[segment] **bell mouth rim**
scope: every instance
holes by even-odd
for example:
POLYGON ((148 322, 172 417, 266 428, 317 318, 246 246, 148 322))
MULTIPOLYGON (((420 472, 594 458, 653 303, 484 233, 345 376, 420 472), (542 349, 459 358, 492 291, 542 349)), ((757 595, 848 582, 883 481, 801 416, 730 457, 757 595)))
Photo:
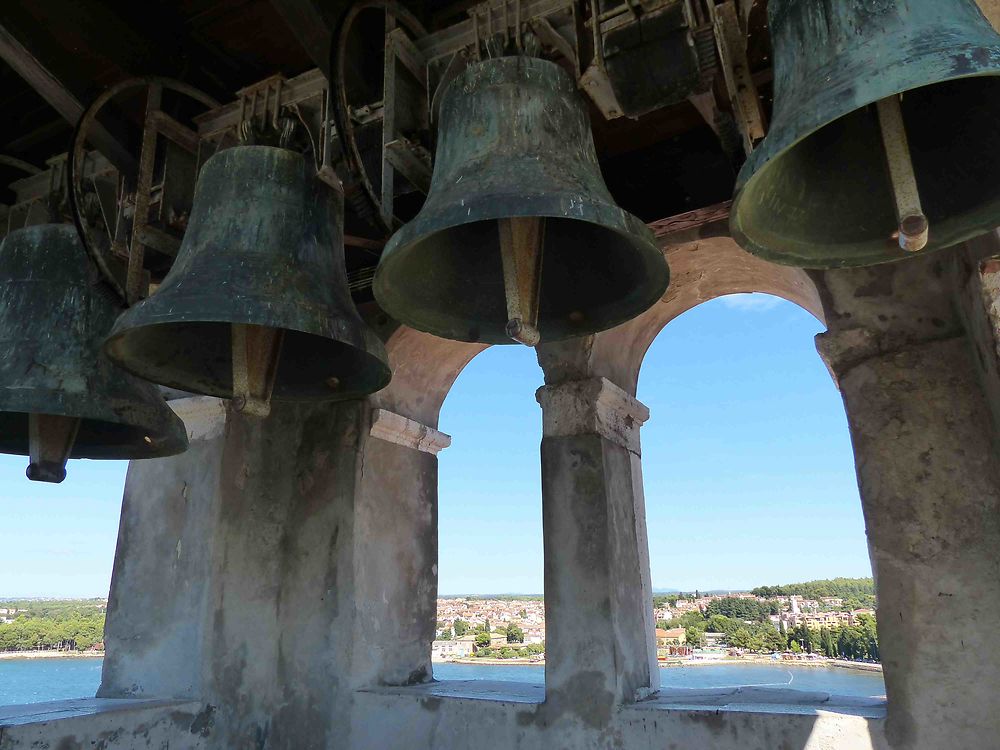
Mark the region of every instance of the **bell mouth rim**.
MULTIPOLYGON (((27 404, 21 404, 15 409, 7 409, 0 403, 0 422, 22 415, 26 419, 32 414, 81 419, 81 433, 89 426, 101 433, 109 427, 130 431, 135 435, 150 439, 140 445, 136 440, 134 446, 115 450, 117 444, 106 444, 104 450, 80 450, 82 437, 78 436, 68 458, 72 460, 82 459, 97 460, 140 460, 170 457, 184 453, 190 447, 185 424, 164 401, 163 407, 166 411, 162 425, 156 426, 112 418, 107 414, 99 414, 91 410, 91 415, 59 413, 41 408, 24 408, 27 404)), ((1 452, 11 455, 28 456, 28 448, 21 449, 5 445, 1 452)), ((51 395, 39 398, 39 403, 44 402, 51 410, 51 395)), ((146 405, 149 410, 156 410, 155 405, 146 405)))
MULTIPOLYGON (((597 328, 584 327, 579 330, 556 335, 542 333, 542 343, 561 341, 599 333, 624 324, 644 313, 664 297, 669 287, 672 275, 663 250, 657 243, 654 232, 637 217, 615 205, 614 210, 628 219, 622 226, 602 224, 593 217, 568 216, 564 214, 550 215, 546 212, 534 213, 530 217, 583 222, 615 234, 635 248, 647 267, 662 265, 662 277, 655 287, 656 293, 646 295, 619 315, 608 319, 612 321, 597 328), (628 231, 633 224, 642 229, 633 234, 628 231)), ((377 302, 384 312, 397 321, 416 330, 453 341, 494 345, 509 345, 518 343, 506 335, 487 335, 476 338, 457 336, 453 330, 426 324, 416 325, 408 315, 401 315, 395 303, 402 300, 401 294, 386 294, 384 278, 387 268, 397 262, 391 257, 402 250, 402 245, 414 246, 440 231, 441 227, 417 233, 414 227, 411 236, 403 236, 406 230, 413 228, 418 219, 414 219, 395 233, 385 248, 374 275, 372 289, 377 302)), ((450 224, 448 229, 511 218, 510 212, 499 216, 481 216, 450 224)))
MULTIPOLYGON (((346 339, 333 337, 307 330, 277 326, 272 326, 288 332, 319 340, 330 346, 347 348, 363 361, 362 367, 368 378, 376 387, 371 390, 360 388, 339 393, 334 390, 323 396, 274 393, 271 397, 272 401, 284 403, 325 403, 360 399, 381 391, 390 384, 393 374, 384 343, 368 326, 364 323, 362 346, 346 339)), ((126 327, 120 330, 118 322, 102 343, 102 352, 116 366, 143 381, 193 394, 229 400, 233 398, 232 389, 203 387, 175 380, 160 378, 153 379, 152 371, 134 367, 129 359, 119 355, 115 347, 126 338, 141 331, 168 326, 209 327, 234 325, 234 321, 226 319, 210 320, 204 318, 196 321, 164 320, 126 327)), ((235 323, 249 325, 267 325, 263 323, 248 320, 235 323)))
MULTIPOLYGON (((899 83, 872 88, 870 93, 860 99, 848 101, 841 99, 839 106, 830 108, 835 114, 818 122, 814 114, 805 126, 793 132, 795 123, 791 116, 770 122, 768 135, 747 159, 737 176, 731 208, 729 224, 731 236, 744 250, 767 261, 785 266, 822 270, 864 267, 902 261, 914 256, 902 250, 898 254, 876 250, 858 257, 834 261, 807 258, 781 250, 775 250, 750 237, 740 223, 740 209, 750 187, 782 156, 818 132, 857 111, 871 106, 882 98, 960 81, 981 78, 1000 78, 1000 43, 990 45, 968 44, 959 47, 939 48, 924 56, 935 62, 935 66, 905 80, 902 89, 899 83), (992 67, 968 73, 954 74, 954 61, 957 51, 989 50, 992 67), (791 135, 781 140, 769 140, 775 130, 782 128, 791 135)), ((838 101, 838 95, 851 87, 845 82, 841 86, 824 88, 797 107, 785 111, 815 113, 823 109, 817 105, 829 100, 838 101)), ((927 255, 946 249, 990 230, 992 225, 979 228, 970 226, 967 231, 955 234, 940 242, 932 242, 918 254, 927 255)), ((884 70, 909 70, 897 60, 884 70)))
MULTIPOLYGON (((849 101, 842 99, 840 104, 827 110, 833 112, 833 116, 825 116, 822 121, 814 114, 801 128, 796 128, 794 118, 790 116, 774 120, 769 124, 767 136, 746 160, 737 177, 734 192, 734 210, 738 198, 744 187, 759 175, 768 164, 786 151, 827 126, 859 109, 867 107, 886 97, 960 80, 989 77, 1000 77, 1000 42, 993 45, 964 45, 960 47, 941 48, 925 56, 936 63, 935 68, 907 78, 902 88, 897 84, 872 87, 871 93, 859 99, 849 101), (956 50, 992 50, 993 67, 970 73, 953 74, 956 50), (783 130, 791 135, 779 140, 769 140, 776 130, 783 130), (941 76, 934 76, 934 70, 940 70, 941 76)), ((821 110, 817 105, 825 100, 837 101, 842 92, 853 88, 846 79, 840 86, 821 88, 818 93, 786 112, 804 112, 816 113, 821 110)), ((897 61, 884 70, 910 70, 897 61)), ((817 71, 818 76, 830 66, 826 66, 817 71)), ((882 81, 889 77, 883 74, 882 81)))
MULTIPOLYGON (((450 228, 489 221, 497 221, 516 217, 553 219, 584 222, 614 232, 627 239, 644 244, 651 253, 662 254, 653 231, 638 217, 617 205, 603 202, 580 202, 579 206, 586 213, 568 214, 551 206, 556 203, 550 195, 540 194, 534 195, 527 192, 514 196, 507 195, 489 196, 479 200, 480 205, 489 203, 489 208, 473 211, 472 207, 447 205, 433 215, 434 222, 447 221, 450 228), (541 205, 541 210, 533 211, 530 215, 514 213, 510 210, 502 210, 504 198, 517 203, 523 208, 525 201, 531 201, 533 206, 541 205), (469 213, 461 213, 467 208, 469 213)), ((431 220, 423 216, 427 208, 426 204, 419 214, 401 227, 390 237, 383 250, 375 274, 377 280, 384 262, 395 253, 400 245, 416 243, 441 230, 440 226, 424 226, 431 224, 431 220)))

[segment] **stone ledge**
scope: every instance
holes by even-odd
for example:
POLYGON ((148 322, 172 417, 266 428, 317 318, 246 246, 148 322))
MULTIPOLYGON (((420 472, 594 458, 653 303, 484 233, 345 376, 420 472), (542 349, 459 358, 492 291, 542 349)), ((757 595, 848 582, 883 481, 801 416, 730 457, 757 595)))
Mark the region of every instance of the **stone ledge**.
POLYGON ((650 417, 648 408, 616 385, 603 377, 574 381, 539 388, 535 395, 543 411, 543 437, 558 437, 591 434, 597 434, 625 448, 636 455, 640 454, 639 428, 650 417))
POLYGON ((371 436, 389 442, 435 455, 452 444, 450 436, 431 427, 388 410, 377 408, 372 410, 371 436))
POLYGON ((785 714, 815 715, 821 712, 841 714, 873 719, 884 719, 886 714, 886 699, 835 695, 823 692, 781 688, 737 687, 733 688, 676 688, 664 689, 645 700, 628 707, 637 710, 651 710, 724 711, 785 714))
POLYGON ((187 700, 141 699, 83 698, 30 704, 0 706, 0 728, 13 727, 122 712, 161 708, 201 710, 202 702, 187 700))
MULTIPOLYGON (((622 711, 740 712, 782 715, 801 715, 838 714, 870 719, 884 719, 886 714, 886 699, 832 695, 824 692, 804 691, 782 688, 739 687, 735 688, 690 689, 676 688, 661 690, 645 700, 623 707, 622 711)), ((510 704, 542 704, 545 699, 545 687, 539 684, 502 681, 472 680, 445 680, 410 686, 368 688, 358 692, 405 697, 421 700, 429 698, 486 701, 510 704)))
POLYGON ((430 697, 439 698, 491 701, 502 703, 539 704, 544 701, 545 693, 544 685, 506 681, 474 680, 445 680, 431 682, 418 685, 393 687, 389 686, 359 690, 359 692, 404 696, 422 699, 430 697))

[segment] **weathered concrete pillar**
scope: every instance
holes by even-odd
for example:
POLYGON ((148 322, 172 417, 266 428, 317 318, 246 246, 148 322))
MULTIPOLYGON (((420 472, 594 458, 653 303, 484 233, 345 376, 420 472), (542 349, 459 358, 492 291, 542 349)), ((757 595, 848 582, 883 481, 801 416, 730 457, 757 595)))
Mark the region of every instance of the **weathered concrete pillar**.
POLYGON ((275 403, 268 419, 253 419, 229 411, 216 399, 189 399, 176 405, 187 423, 192 448, 181 457, 133 463, 128 477, 108 621, 108 653, 101 695, 107 697, 198 698, 213 707, 203 723, 218 747, 331 748, 348 746, 354 692, 357 688, 418 683, 430 679, 430 649, 434 634, 437 579, 437 454, 451 439, 434 429, 365 400, 338 404, 299 405, 275 403))
POLYGON ((215 536, 226 413, 224 403, 216 398, 194 397, 170 402, 171 406, 184 421, 191 445, 186 453, 170 458, 131 462, 127 475, 108 607, 102 684, 98 694, 103 697, 196 697, 201 694, 204 627, 209 609, 207 581, 211 578, 213 540, 215 536))
POLYGON ((438 519, 438 452, 449 446, 452 438, 436 429, 383 408, 373 408, 368 437, 365 443, 355 511, 355 614, 351 684, 355 688, 383 685, 415 684, 431 679, 430 653, 436 626, 438 519))
POLYGON ((962 323, 962 249, 870 269, 828 272, 818 276, 830 331, 817 337, 818 347, 840 386, 848 417, 879 600, 878 623, 888 700, 887 737, 892 747, 901 750, 934 750, 946 747, 987 747, 995 744, 1000 710, 1000 654, 993 635, 1000 616, 1000 470, 993 422, 973 355, 977 341, 962 323))
MULTIPOLYGON (((546 655, 546 706, 550 713, 568 712, 595 729, 606 724, 613 709, 658 689, 638 430, 649 414, 646 407, 605 378, 565 379, 579 371, 553 349, 538 352, 549 383, 536 393, 543 412, 542 489, 545 572, 546 655)), ((587 341, 572 345, 589 349, 587 341)))

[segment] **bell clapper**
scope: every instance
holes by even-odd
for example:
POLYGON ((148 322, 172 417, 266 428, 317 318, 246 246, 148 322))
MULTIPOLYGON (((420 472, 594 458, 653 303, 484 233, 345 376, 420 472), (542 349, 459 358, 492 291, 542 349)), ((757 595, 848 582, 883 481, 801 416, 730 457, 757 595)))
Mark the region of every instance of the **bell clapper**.
POLYGON ((540 336, 537 326, 541 268, 544 242, 545 217, 515 217, 498 221, 508 319, 505 332, 514 340, 531 347, 539 344, 540 336))
POLYGON ((270 401, 276 375, 284 334, 284 330, 255 325, 232 324, 232 354, 233 400, 236 409, 249 415, 261 418, 268 416, 271 410, 270 401))
POLYGON ((81 422, 80 418, 31 413, 29 417, 29 465, 25 473, 29 480, 53 483, 61 483, 66 477, 65 467, 74 444, 81 422))
POLYGON ((877 109, 885 152, 889 169, 899 226, 898 241, 900 248, 909 252, 919 251, 927 245, 929 228, 926 216, 923 212, 901 112, 898 94, 877 101, 877 109))

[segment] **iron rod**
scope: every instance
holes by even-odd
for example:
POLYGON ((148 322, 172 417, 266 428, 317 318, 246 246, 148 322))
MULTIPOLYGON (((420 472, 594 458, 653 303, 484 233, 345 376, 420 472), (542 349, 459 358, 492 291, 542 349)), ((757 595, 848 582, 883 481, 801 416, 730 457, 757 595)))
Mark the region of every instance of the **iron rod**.
POLYGON ((916 252, 927 246, 929 230, 927 219, 923 212, 898 97, 894 95, 877 101, 877 109, 892 186, 898 222, 898 241, 900 248, 909 252, 916 252))

